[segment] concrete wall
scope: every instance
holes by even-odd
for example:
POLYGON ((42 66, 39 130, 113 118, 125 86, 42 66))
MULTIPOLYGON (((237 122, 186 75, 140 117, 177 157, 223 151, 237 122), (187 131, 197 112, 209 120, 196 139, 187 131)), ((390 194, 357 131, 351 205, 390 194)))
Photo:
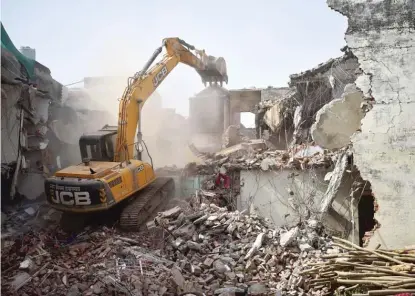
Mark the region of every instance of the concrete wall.
MULTIPOLYGON (((295 171, 291 170, 277 171, 263 171, 259 170, 241 171, 240 178, 241 182, 240 195, 237 202, 237 206, 239 210, 247 209, 251 212, 255 212, 270 219, 278 226, 295 224, 301 219, 307 216, 306 209, 311 209, 311 215, 318 215, 322 200, 328 186, 328 182, 323 180, 327 170, 321 169, 319 170, 295 171)), ((331 207, 336 211, 336 215, 329 214, 325 221, 325 225, 331 230, 342 234, 347 233, 347 238, 352 239, 353 233, 355 236, 354 241, 358 244, 358 226, 356 222, 355 227, 355 232, 346 229, 351 225, 346 221, 351 221, 352 217, 349 195, 352 182, 352 175, 346 175, 341 185, 338 193, 331 207)), ((354 221, 358 221, 358 214, 356 209, 354 212, 354 221)))
POLYGON ((415 189, 415 119, 414 115, 415 109, 415 40, 414 1, 399 0, 395 1, 328 0, 328 5, 348 18, 349 27, 346 33, 346 42, 358 60, 364 74, 357 79, 356 84, 367 96, 373 96, 376 102, 374 107, 362 121, 362 132, 353 138, 354 158, 363 178, 371 182, 373 191, 379 205, 379 209, 375 216, 381 226, 374 234, 368 247, 373 247, 380 243, 385 248, 396 248, 415 243, 415 233, 407 227, 415 225, 415 205, 414 201, 415 189))

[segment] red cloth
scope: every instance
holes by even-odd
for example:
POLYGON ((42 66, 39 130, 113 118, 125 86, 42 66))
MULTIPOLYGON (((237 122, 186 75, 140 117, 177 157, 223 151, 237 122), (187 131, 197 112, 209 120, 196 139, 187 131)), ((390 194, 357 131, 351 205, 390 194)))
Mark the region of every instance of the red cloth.
POLYGON ((215 182, 216 186, 220 186, 221 185, 221 181, 223 181, 224 185, 224 188, 228 189, 229 187, 230 189, 230 177, 224 174, 219 173, 217 177, 215 182))
POLYGON ((395 296, 410 296, 413 294, 409 293, 401 293, 399 294, 395 294, 395 296))

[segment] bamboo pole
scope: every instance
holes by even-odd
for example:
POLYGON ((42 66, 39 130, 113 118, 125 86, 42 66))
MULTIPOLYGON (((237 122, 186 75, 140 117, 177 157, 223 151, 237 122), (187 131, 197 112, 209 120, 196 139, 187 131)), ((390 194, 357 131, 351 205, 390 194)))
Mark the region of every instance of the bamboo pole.
POLYGON ((415 289, 396 289, 392 290, 374 290, 368 291, 368 294, 371 296, 376 296, 393 295, 403 293, 415 293, 415 289))
POLYGON ((378 252, 380 251, 372 251, 374 250, 365 249, 352 243, 348 241, 337 237, 333 237, 333 239, 349 245, 354 248, 363 251, 368 252, 386 260, 400 264, 405 264, 405 263, 399 260, 393 258, 387 255, 385 255, 378 252))

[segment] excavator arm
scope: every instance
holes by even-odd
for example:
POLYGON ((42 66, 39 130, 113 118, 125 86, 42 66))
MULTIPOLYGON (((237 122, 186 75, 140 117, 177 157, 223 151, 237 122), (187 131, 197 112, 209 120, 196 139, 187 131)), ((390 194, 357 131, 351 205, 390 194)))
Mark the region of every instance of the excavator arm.
POLYGON ((162 46, 157 49, 145 65, 142 70, 128 79, 128 84, 120 101, 119 108, 119 118, 114 160, 118 162, 127 161, 134 158, 135 137, 137 132, 138 143, 142 141, 141 126, 141 109, 146 101, 162 82, 179 63, 183 63, 194 68, 201 77, 204 84, 222 84, 228 82, 226 63, 224 59, 206 55, 205 50, 198 50, 191 45, 178 38, 167 38, 163 40, 162 46), (162 51, 163 47, 166 47, 166 52, 161 61, 151 67, 153 63, 162 51))
POLYGON ((204 83, 217 84, 227 83, 226 65, 223 58, 216 58, 206 55, 203 50, 198 50, 178 38, 170 38, 163 40, 162 46, 156 50, 141 71, 128 79, 128 84, 119 103, 119 119, 117 128, 106 126, 96 132, 85 134, 79 140, 81 155, 84 163, 63 168, 45 181, 45 192, 49 203, 56 209, 63 211, 61 222, 62 228, 71 231, 77 231, 83 227, 88 219, 94 219, 87 213, 105 211, 125 200, 131 200, 128 204, 123 205, 119 221, 122 228, 128 230, 138 230, 150 215, 154 211, 162 204, 174 196, 174 179, 167 177, 156 177, 154 170, 150 165, 134 158, 136 132, 139 144, 141 140, 141 134, 140 111, 146 101, 178 63, 183 63, 192 67, 198 72, 204 83), (158 63, 152 65, 165 47, 167 52, 158 63), (114 136, 116 141, 114 146, 114 136))

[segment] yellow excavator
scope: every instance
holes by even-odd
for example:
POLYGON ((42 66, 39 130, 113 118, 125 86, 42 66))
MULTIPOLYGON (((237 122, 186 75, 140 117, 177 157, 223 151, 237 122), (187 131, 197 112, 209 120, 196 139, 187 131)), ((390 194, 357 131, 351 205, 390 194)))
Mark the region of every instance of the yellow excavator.
POLYGON ((122 203, 119 223, 122 229, 133 231, 137 230, 161 204, 174 195, 175 188, 173 179, 168 177, 156 177, 152 164, 141 161, 142 144, 141 121, 140 114, 143 106, 146 101, 166 77, 179 63, 183 63, 194 68, 201 77, 204 84, 218 84, 222 86, 223 82, 228 83, 226 63, 224 59, 206 55, 205 50, 199 50, 179 38, 166 38, 147 62, 141 71, 128 79, 128 84, 119 103, 118 126, 105 126, 97 132, 82 135, 79 141, 82 163, 65 168, 57 172, 45 181, 45 191, 48 203, 54 208, 62 212, 61 227, 67 231, 76 231, 83 227, 89 214, 108 210, 122 203), (157 57, 161 54, 163 47, 167 50, 161 61, 152 66, 157 57))

